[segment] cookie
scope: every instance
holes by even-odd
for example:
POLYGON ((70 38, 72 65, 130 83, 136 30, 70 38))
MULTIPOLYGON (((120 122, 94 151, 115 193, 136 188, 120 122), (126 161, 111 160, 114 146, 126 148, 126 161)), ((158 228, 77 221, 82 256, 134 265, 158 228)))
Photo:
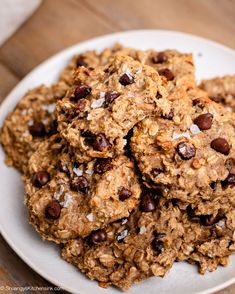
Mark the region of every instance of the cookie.
POLYGON ((190 90, 196 86, 195 77, 195 69, 192 54, 180 52, 176 50, 171 50, 157 51, 152 49, 144 51, 131 48, 126 48, 119 44, 115 44, 113 47, 104 49, 100 54, 95 51, 88 51, 73 57, 69 64, 60 76, 60 79, 71 85, 73 84, 74 71, 80 66, 96 68, 98 66, 107 64, 110 57, 114 55, 118 52, 124 55, 129 56, 145 65, 148 65, 154 68, 167 82, 167 88, 170 93, 175 92, 179 88, 185 88, 186 90, 190 90))
POLYGON ((227 199, 228 205, 230 200, 234 201, 234 192, 235 174, 234 165, 235 161, 234 122, 234 115, 226 111, 223 107, 207 98, 202 98, 192 99, 186 95, 179 100, 172 102, 171 115, 160 117, 150 117, 143 120, 134 127, 134 134, 131 140, 131 148, 147 185, 161 187, 164 193, 167 198, 176 198, 182 201, 196 206, 200 203, 208 201, 214 203, 218 202, 223 199, 227 199))
POLYGON ((161 78, 154 69, 148 66, 144 66, 140 63, 127 56, 116 54, 106 66, 93 69, 81 67, 76 71, 76 84, 68 92, 65 98, 57 103, 57 114, 59 130, 61 134, 76 150, 76 154, 80 161, 88 161, 96 157, 113 157, 122 153, 126 143, 126 137, 134 125, 148 115, 162 111, 168 111, 169 105, 167 98, 167 92, 162 82, 161 78))
POLYGON ((19 101, 14 110, 7 117, 1 130, 0 139, 7 156, 6 161, 7 164, 15 167, 22 172, 26 172, 28 161, 33 152, 36 150, 41 142, 57 131, 57 124, 54 112, 56 101, 64 96, 68 88, 66 84, 60 81, 59 83, 55 84, 50 87, 42 86, 38 87, 27 92, 25 96, 19 101))
POLYGON ((87 239, 70 240, 65 246, 62 251, 62 257, 67 261, 73 264, 77 267, 91 279, 96 280, 102 285, 106 287, 111 284, 116 286, 126 291, 132 285, 152 276, 158 276, 162 277, 170 270, 177 255, 182 242, 183 228, 179 222, 180 216, 180 210, 176 207, 162 199, 158 200, 158 195, 152 192, 143 193, 140 209, 138 209, 127 219, 112 223, 105 229, 92 232, 87 239))
POLYGON ((214 101, 218 103, 220 103, 224 105, 228 111, 235 111, 235 75, 227 75, 223 77, 219 77, 208 80, 203 80, 199 87, 207 92, 210 98, 214 101))
POLYGON ((219 265, 225 266, 229 264, 229 256, 235 252, 235 205, 229 207, 225 210, 220 209, 220 214, 216 216, 208 215, 196 215, 193 209, 189 205, 186 211, 182 211, 181 222, 184 228, 184 235, 182 244, 178 254, 178 260, 184 260, 197 265, 200 273, 204 274, 208 271, 215 271, 219 265))
POLYGON ((25 176, 26 203, 29 213, 29 221, 44 239, 55 241, 57 243, 64 242, 72 238, 88 235, 92 231, 104 227, 109 223, 118 219, 129 216, 129 213, 138 205, 138 201, 140 194, 140 188, 137 177, 134 172, 134 165, 126 156, 120 156, 114 159, 108 158, 96 159, 87 163, 79 163, 72 152, 64 142, 58 135, 56 135, 41 143, 37 150, 32 156, 29 161, 29 175, 25 176))

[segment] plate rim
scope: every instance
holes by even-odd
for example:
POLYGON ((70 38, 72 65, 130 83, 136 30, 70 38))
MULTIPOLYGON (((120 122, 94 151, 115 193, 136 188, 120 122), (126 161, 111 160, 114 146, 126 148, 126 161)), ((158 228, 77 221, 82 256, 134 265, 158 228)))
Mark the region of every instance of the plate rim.
MULTIPOLYGON (((2 102, 0 106, 0 113, 5 106, 9 101, 10 97, 14 95, 14 94, 29 77, 42 68, 48 63, 56 59, 61 55, 68 54, 74 50, 75 48, 85 46, 90 43, 95 41, 97 42, 111 38, 116 38, 124 36, 122 35, 152 33, 156 32, 166 34, 180 35, 184 37, 190 37, 196 40, 201 41, 220 48, 230 53, 235 54, 235 50, 225 45, 210 39, 189 33, 178 31, 173 30, 155 29, 141 29, 137 30, 130 30, 120 31, 112 33, 101 35, 88 39, 82 41, 65 48, 46 59, 39 64, 25 75, 17 84, 7 95, 2 102)), ((25 263, 34 271, 46 280, 51 283, 56 287, 58 286, 63 290, 69 291, 71 293, 75 293, 73 289, 69 287, 63 285, 60 281, 56 281, 53 277, 49 276, 45 273, 33 262, 23 253, 23 251, 17 248, 13 241, 9 238, 7 233, 0 224, 0 232, 3 238, 10 247, 18 256, 25 263)), ((234 277, 225 282, 221 284, 203 291, 198 292, 195 294, 209 294, 223 289, 235 283, 235 275, 234 277)))

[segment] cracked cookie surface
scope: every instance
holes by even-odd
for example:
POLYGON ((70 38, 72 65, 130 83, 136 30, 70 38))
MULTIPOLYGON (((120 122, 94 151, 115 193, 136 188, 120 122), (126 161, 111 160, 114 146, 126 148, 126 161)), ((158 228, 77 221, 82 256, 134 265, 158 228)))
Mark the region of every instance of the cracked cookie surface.
POLYGON ((81 163, 77 162, 72 152, 61 138, 56 134, 55 136, 42 143, 30 159, 29 164, 29 175, 25 176, 26 203, 29 213, 29 218, 30 222, 41 235, 45 239, 54 241, 58 243, 80 236, 85 236, 93 230, 100 228, 115 220, 128 216, 131 211, 138 205, 138 201, 140 194, 140 188, 137 177, 134 172, 134 165, 126 156, 120 156, 114 159, 108 158, 96 159, 87 163, 81 163))

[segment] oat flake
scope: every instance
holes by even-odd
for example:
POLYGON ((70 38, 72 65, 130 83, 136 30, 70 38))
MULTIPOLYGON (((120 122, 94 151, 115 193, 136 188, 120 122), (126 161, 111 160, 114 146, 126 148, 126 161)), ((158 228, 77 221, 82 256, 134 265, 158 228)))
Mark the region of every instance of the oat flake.
POLYGON ((62 204, 63 207, 66 208, 73 202, 72 196, 68 193, 66 193, 64 197, 64 200, 62 204))
POLYGON ((173 132, 172 139, 175 140, 183 137, 188 138, 190 138, 190 135, 188 131, 180 133, 173 132))

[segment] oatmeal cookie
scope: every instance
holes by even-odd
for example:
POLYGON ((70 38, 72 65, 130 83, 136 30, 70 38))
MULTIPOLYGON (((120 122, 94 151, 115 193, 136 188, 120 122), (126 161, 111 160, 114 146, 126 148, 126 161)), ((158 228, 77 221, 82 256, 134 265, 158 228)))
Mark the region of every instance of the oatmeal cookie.
POLYGON ((211 202, 215 204, 225 200, 229 203, 228 199, 234 202, 235 166, 235 157, 234 114, 228 112, 220 105, 205 97, 202 98, 192 99, 186 96, 179 100, 172 103, 171 113, 163 117, 150 117, 143 120, 134 128, 134 134, 131 140, 131 148, 142 174, 148 185, 154 185, 161 186, 166 197, 179 199, 189 204, 198 205, 207 201, 211 202))
POLYGON ((186 90, 190 90, 196 86, 195 77, 195 68, 193 60, 192 54, 186 53, 182 53, 176 50, 171 50, 157 51, 152 49, 144 51, 131 48, 126 48, 119 44, 115 44, 112 48, 107 48, 100 53, 98 53, 95 51, 88 51, 78 55, 74 56, 67 67, 62 73, 60 79, 71 85, 73 84, 73 79, 74 73, 77 68, 82 66, 95 68, 98 66, 107 64, 110 57, 114 55, 118 52, 124 55, 129 56, 145 65, 148 65, 154 68, 167 82, 167 88, 170 93, 174 92, 179 88, 185 88, 186 90))
POLYGON ((80 161, 84 160, 88 161, 95 157, 112 157, 123 152, 126 141, 125 137, 135 124, 146 116, 155 113, 163 111, 168 112, 169 104, 167 97, 167 91, 163 85, 162 80, 155 70, 148 66, 144 66, 140 63, 127 56, 117 54, 106 66, 93 69, 81 67, 76 71, 76 83, 68 92, 65 98, 57 103, 58 122, 59 130, 62 135, 76 150, 76 155, 80 157, 80 161))
POLYGON ((183 228, 180 222, 180 210, 176 207, 162 199, 158 200, 158 193, 146 191, 142 196, 140 207, 127 219, 112 223, 104 229, 92 232, 85 240, 81 239, 70 240, 65 246, 62 251, 62 257, 67 261, 73 264, 86 274, 90 279, 95 280, 107 286, 111 284, 116 286, 126 291, 131 285, 152 276, 158 276, 162 277, 170 270, 177 255, 182 242, 183 228))
POLYGON ((232 76, 226 75, 228 76, 214 78, 214 79, 207 80, 203 80, 199 87, 206 91, 211 99, 216 102, 221 103, 225 106, 228 111, 235 111, 235 75, 230 75, 232 76))
POLYGON ((6 162, 9 166, 14 166, 22 172, 26 172, 29 159, 33 152, 37 149, 39 144, 49 136, 57 131, 57 124, 54 113, 56 101, 64 96, 68 87, 64 82, 60 82, 49 87, 43 86, 38 87, 27 92, 26 94, 19 102, 16 106, 13 112, 8 115, 1 130, 0 139, 7 155, 6 162))
POLYGON ((186 211, 182 211, 181 221, 184 228, 183 242, 178 254, 178 260, 186 260, 190 263, 198 265, 199 271, 202 275, 207 271, 213 271, 217 269, 218 265, 224 266, 228 264, 230 255, 235 252, 235 205, 220 210, 219 214, 215 216, 211 215, 196 215, 195 212, 189 204, 186 211))
POLYGON ((134 165, 126 156, 120 156, 114 159, 108 158, 96 159, 87 163, 81 163, 77 162, 71 150, 58 135, 56 135, 41 143, 38 149, 32 156, 29 161, 29 174, 25 176, 26 188, 26 203, 29 213, 29 221, 41 235, 45 239, 54 241, 58 243, 80 236, 86 236, 92 231, 103 227, 109 223, 118 219, 128 216, 131 211, 138 205, 138 199, 140 195, 140 188, 137 177, 134 172, 134 165))

